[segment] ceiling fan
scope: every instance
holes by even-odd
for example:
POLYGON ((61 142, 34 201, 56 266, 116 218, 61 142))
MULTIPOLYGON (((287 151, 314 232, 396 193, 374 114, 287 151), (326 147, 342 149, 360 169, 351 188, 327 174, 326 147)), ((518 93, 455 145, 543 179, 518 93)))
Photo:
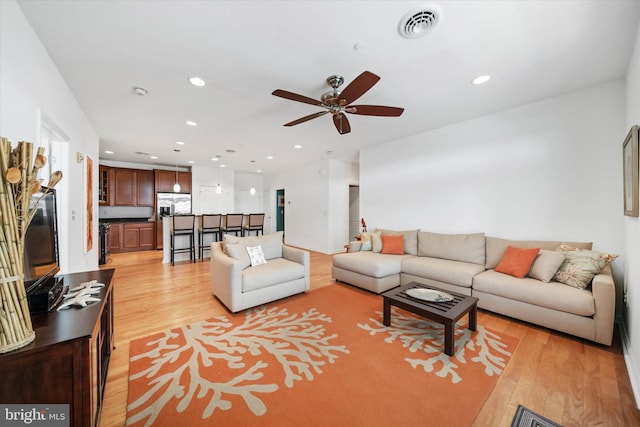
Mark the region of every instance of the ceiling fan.
POLYGON ((351 128, 345 113, 375 116, 398 117, 404 112, 403 108, 375 105, 350 105, 374 86, 380 79, 380 77, 368 71, 364 71, 341 91, 337 90, 344 82, 344 77, 337 75, 332 75, 326 79, 327 83, 332 89, 321 96, 320 101, 315 99, 280 89, 273 91, 272 95, 324 108, 325 110, 305 116, 283 125, 290 127, 330 113, 332 114, 335 127, 340 134, 346 134, 350 132, 351 128))

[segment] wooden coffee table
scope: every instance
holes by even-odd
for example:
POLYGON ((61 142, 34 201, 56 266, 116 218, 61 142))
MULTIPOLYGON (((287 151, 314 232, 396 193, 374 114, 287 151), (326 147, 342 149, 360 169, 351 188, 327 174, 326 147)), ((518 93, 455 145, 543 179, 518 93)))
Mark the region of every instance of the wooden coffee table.
POLYGON ((454 343, 455 325, 458 320, 468 313, 468 328, 473 331, 476 331, 477 321, 477 306, 478 298, 463 295, 429 286, 415 282, 392 289, 382 294, 383 300, 383 325, 390 326, 391 305, 426 318, 444 325, 445 329, 445 334, 444 353, 449 356, 452 356, 454 352, 454 343), (448 293, 454 297, 453 301, 445 302, 433 302, 421 300, 407 295, 406 291, 412 288, 421 288, 438 290, 448 293))

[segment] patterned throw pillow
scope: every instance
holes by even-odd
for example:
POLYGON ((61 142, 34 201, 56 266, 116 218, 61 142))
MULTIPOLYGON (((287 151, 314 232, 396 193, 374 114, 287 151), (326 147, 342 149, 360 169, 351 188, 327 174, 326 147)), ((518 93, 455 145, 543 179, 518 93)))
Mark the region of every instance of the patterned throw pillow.
POLYGON ((249 256, 251 265, 253 267, 267 263, 261 246, 260 245, 246 248, 247 252, 249 256))
POLYGON ((372 249, 372 236, 370 232, 363 232, 360 234, 360 238, 361 244, 360 251, 371 251, 372 249))
POLYGON ((563 243, 555 250, 565 254, 566 258, 554 276, 554 280, 581 289, 586 289, 593 277, 618 257, 616 255, 588 250, 582 250, 563 243))

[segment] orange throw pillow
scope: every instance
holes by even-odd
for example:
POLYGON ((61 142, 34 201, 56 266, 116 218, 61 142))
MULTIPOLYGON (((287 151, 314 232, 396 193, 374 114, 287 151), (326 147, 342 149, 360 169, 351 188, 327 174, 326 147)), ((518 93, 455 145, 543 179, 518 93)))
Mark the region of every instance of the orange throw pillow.
POLYGON ((529 271, 536 257, 540 250, 539 248, 519 248, 508 246, 499 264, 495 267, 495 271, 514 276, 518 278, 524 278, 529 271))
POLYGON ((402 255, 404 254, 403 245, 403 235, 381 235, 382 243, 382 249, 381 253, 386 254, 393 254, 402 255))

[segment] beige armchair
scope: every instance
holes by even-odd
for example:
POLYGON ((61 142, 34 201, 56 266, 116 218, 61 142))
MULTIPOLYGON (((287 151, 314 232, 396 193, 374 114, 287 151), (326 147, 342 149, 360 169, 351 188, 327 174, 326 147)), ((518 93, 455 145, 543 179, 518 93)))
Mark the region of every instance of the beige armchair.
MULTIPOLYGON (((223 235, 223 242, 211 242, 211 251, 210 275, 212 292, 230 311, 236 312, 296 294, 308 291, 310 284, 310 257, 307 251, 283 245, 281 232, 261 236, 239 237, 228 235, 223 235), (264 256, 263 264, 253 266, 247 247, 253 252, 258 246, 264 256)), ((254 261, 261 261, 260 257, 254 257, 254 261)))

